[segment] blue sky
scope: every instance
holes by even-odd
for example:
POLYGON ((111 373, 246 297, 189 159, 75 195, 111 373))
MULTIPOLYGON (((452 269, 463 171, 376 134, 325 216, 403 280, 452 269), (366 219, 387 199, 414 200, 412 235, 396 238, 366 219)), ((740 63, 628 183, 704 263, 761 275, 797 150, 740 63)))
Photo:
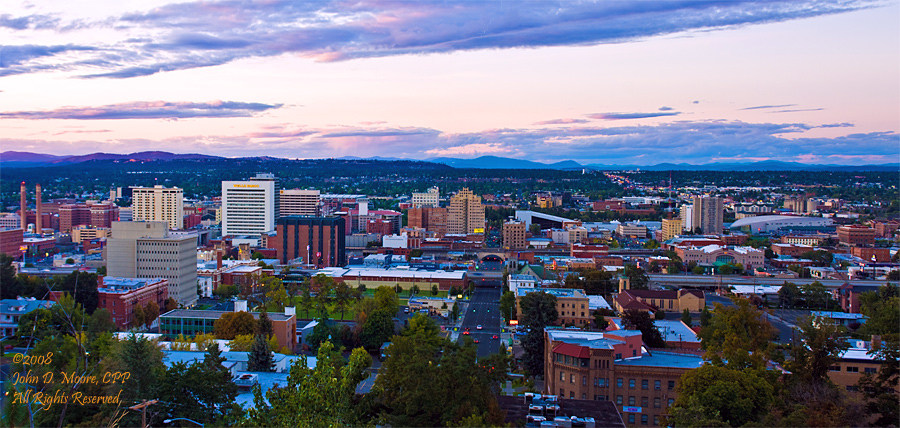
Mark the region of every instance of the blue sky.
POLYGON ((900 7, 896 1, 538 1, 518 2, 426 1, 318 2, 271 1, 173 2, 155 0, 137 3, 93 1, 8 2, 0 14, 0 149, 66 154, 160 150, 230 156, 264 155, 295 158, 376 156, 408 158, 502 156, 549 162, 571 159, 584 163, 652 164, 666 162, 704 163, 776 159, 812 163, 858 164, 900 162, 900 7))

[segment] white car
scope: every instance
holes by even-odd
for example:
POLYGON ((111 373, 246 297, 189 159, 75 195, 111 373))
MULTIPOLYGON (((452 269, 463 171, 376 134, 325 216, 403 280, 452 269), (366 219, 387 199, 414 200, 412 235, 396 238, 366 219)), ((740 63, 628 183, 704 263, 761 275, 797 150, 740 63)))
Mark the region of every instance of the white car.
POLYGON ((481 330, 482 329, 482 325, 477 325, 476 328, 477 330, 481 330))

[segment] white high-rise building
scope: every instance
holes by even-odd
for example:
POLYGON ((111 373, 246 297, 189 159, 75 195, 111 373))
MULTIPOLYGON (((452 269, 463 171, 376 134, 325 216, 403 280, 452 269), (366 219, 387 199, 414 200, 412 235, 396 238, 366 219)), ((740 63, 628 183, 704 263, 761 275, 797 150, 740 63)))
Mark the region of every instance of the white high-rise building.
POLYGON ((111 236, 107 240, 107 274, 112 277, 141 278, 164 278, 169 281, 168 291, 170 296, 183 305, 188 306, 197 303, 197 234, 189 231, 170 235, 167 222, 159 221, 140 221, 138 222, 112 222, 111 236))
POLYGON ((694 228, 693 215, 693 205, 686 205, 688 204, 680 206, 680 218, 682 221, 683 230, 689 232, 693 232, 694 228))
POLYGON ((275 221, 278 217, 279 201, 278 183, 273 174, 259 174, 247 181, 222 181, 222 234, 231 236, 240 235, 260 235, 275 229, 275 221))
POLYGON ((289 189, 280 191, 280 217, 296 215, 307 216, 315 216, 319 215, 320 196, 320 190, 289 189))
POLYGON ((132 187, 132 221, 166 221, 170 229, 182 229, 184 216, 183 209, 183 189, 175 187, 170 189, 160 185, 156 185, 152 188, 142 187, 132 187))
POLYGON ((427 192, 421 193, 412 193, 412 204, 413 208, 434 207, 439 207, 439 187, 430 187, 427 192))

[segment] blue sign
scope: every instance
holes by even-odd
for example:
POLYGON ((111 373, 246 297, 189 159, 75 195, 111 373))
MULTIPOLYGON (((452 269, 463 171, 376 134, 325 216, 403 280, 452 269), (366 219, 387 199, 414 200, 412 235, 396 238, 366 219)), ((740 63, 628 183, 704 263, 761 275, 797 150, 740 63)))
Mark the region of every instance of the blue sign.
POLYGON ((623 406, 623 412, 626 413, 641 413, 642 409, 641 407, 627 406, 623 406))

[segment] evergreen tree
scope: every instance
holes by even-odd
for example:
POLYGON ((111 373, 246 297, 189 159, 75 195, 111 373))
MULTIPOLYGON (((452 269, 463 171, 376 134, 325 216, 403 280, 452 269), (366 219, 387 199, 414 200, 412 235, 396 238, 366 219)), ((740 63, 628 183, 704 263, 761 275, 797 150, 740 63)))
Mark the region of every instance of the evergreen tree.
POLYGON ((248 356, 248 371, 255 372, 268 372, 273 371, 274 365, 274 359, 272 353, 266 340, 262 335, 256 335, 255 340, 248 356))
POLYGON ((265 310, 260 313, 259 319, 257 321, 257 326, 255 334, 260 335, 267 339, 273 335, 274 335, 274 331, 272 322, 265 310))
POLYGON ((556 297, 544 292, 532 292, 520 299, 522 318, 521 322, 525 327, 527 332, 521 343, 525 352, 523 359, 523 363, 526 369, 534 376, 543 375, 544 365, 544 328, 554 323, 558 317, 558 312, 556 308, 556 297))

